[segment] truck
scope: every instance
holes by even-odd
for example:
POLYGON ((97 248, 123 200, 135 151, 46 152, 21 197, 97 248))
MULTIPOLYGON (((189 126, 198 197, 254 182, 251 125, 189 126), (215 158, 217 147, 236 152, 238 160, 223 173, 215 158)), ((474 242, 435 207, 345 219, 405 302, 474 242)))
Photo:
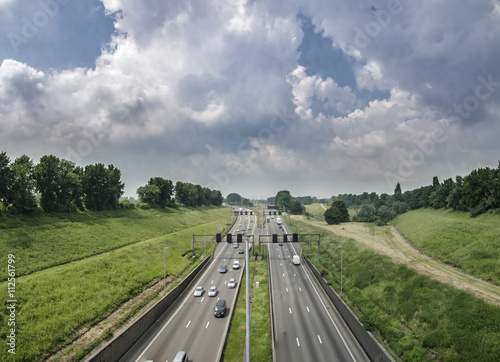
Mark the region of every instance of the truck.
POLYGON ((292 263, 295 265, 300 265, 300 256, 295 254, 296 255, 293 255, 292 259, 292 263))

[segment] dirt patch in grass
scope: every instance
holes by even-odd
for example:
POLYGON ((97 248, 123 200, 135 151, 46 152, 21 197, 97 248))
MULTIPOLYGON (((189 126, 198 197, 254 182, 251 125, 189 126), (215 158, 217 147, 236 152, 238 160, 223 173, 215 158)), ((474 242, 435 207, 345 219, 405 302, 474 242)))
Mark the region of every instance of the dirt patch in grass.
MULTIPOLYGON (((127 328, 137 317, 141 315, 158 300, 164 287, 164 283, 163 278, 156 278, 137 295, 123 304, 102 321, 90 327, 81 328, 77 338, 71 344, 64 347, 51 356, 47 361, 54 362, 58 361, 62 362, 80 360, 85 357, 89 357, 91 353, 102 347, 106 343, 115 335, 117 335, 127 328)), ((167 276, 167 288, 176 279, 172 276, 167 276)))
POLYGON ((400 264, 403 264, 421 274, 450 285, 473 294, 494 305, 500 305, 500 287, 464 273, 457 269, 449 265, 432 258, 417 248, 410 242, 392 226, 376 227, 370 228, 361 223, 350 222, 337 225, 327 225, 326 223, 312 222, 307 220, 303 217, 294 217, 298 220, 330 231, 340 236, 352 239, 363 244, 380 253, 389 257, 394 261, 400 264))

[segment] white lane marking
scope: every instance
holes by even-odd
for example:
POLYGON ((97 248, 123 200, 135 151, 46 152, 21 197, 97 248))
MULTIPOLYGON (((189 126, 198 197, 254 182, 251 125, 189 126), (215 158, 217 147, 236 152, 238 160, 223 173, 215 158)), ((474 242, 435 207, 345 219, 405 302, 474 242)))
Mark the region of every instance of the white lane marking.
POLYGON ((205 328, 206 329, 207 329, 210 323, 211 322, 207 322, 207 324, 205 328))
POLYGON ((289 309, 289 313, 292 314, 292 311, 290 307, 289 309))
POLYGON ((188 328, 191 322, 191 319, 187 324, 185 328, 188 328))
POLYGON ((203 296, 200 302, 201 304, 203 302, 204 298, 203 296))
MULTIPOLYGON (((177 309, 164 325, 158 333, 151 341, 138 358, 138 360, 142 358, 144 355, 155 342, 162 333, 167 327, 177 314, 182 308, 177 308, 177 309)), ((211 269, 214 266, 212 265, 209 267, 207 267, 200 279, 204 279, 206 275, 211 269)), ((191 293, 186 295, 186 296, 182 301, 180 305, 181 307, 185 304, 187 300, 191 295, 193 293, 191 293)), ((227 246, 226 244, 220 251, 217 255, 214 260, 219 258, 219 257, 227 246)), ((212 264, 215 262, 213 261, 210 263, 212 264)), ((191 292, 195 289, 194 287, 191 292)))
POLYGON ((212 285, 214 282, 214 280, 212 280, 211 283, 212 285))
POLYGON ((296 274, 294 272, 294 277, 296 277, 296 274))
POLYGON ((318 337, 320 344, 322 344, 322 341, 320 335, 316 336, 318 337))
POLYGON ((297 346, 300 347, 300 343, 298 338, 296 338, 297 346))
POLYGON ((280 266, 282 266, 282 263, 280 263, 280 266))
POLYGON ((307 305, 306 308, 306 309, 309 314, 310 311, 309 309, 307 305))
POLYGON ((288 292, 288 288, 286 286, 286 292, 288 292))
POLYGON ((285 277, 285 274, 283 272, 283 277, 285 277))
POLYGON ((302 289, 300 287, 298 288, 301 293, 302 291, 302 289))
MULTIPOLYGON (((308 279, 317 296, 323 307, 329 317, 330 320, 334 326, 338 334, 350 355, 353 361, 357 361, 356 359, 353 355, 345 340, 340 331, 329 312, 327 308, 314 285, 311 279, 302 264, 298 265, 300 266, 308 279)), ((295 249, 292 244, 292 248, 294 249, 294 253, 296 253, 295 249)))

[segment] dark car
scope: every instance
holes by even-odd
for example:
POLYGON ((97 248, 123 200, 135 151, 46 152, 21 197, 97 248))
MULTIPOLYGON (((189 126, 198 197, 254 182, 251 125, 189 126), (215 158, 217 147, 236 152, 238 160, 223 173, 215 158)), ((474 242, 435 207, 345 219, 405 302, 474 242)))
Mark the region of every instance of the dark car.
POLYGON ((219 269, 219 272, 222 273, 226 273, 227 271, 227 267, 226 265, 222 265, 219 269))
POLYGON ((281 242, 280 241, 279 246, 283 246, 283 243, 281 242))
POLYGON ((238 251, 238 254, 244 254, 244 249, 240 248, 238 251))
POLYGON ((216 304, 216 305, 214 309, 214 316, 220 318, 220 317, 224 317, 226 312, 226 301, 223 299, 219 299, 216 304))

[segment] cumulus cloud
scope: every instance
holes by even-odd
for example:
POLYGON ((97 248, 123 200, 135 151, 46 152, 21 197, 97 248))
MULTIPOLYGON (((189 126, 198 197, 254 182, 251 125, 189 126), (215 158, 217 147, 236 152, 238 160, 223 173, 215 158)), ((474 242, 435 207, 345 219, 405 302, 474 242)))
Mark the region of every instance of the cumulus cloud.
POLYGON ((292 86, 292 93, 294 97, 294 102, 296 106, 296 113, 302 118, 308 120, 313 120, 313 113, 311 107, 313 102, 313 98, 317 98, 319 102, 319 109, 322 111, 335 111, 345 113, 353 106, 356 101, 356 97, 349 86, 341 87, 331 78, 323 79, 317 76, 308 76, 305 67, 300 65, 294 69, 288 77, 288 81, 292 86))
POLYGON ((447 0, 438 3, 428 0, 418 3, 379 0, 369 3, 311 1, 256 1, 234 0, 152 1, 147 3, 129 0, 92 0, 91 5, 59 4, 57 16, 47 16, 48 21, 17 55, 8 39, 8 33, 22 34, 22 18, 32 19, 40 5, 3 0, 0 48, 6 55, 0 65, 0 140, 3 148, 14 157, 26 152, 35 158, 51 152, 80 163, 103 162, 121 166, 130 196, 141 183, 144 174, 220 186, 224 194, 250 187, 272 194, 268 181, 323 197, 337 192, 392 191, 385 175, 390 173, 416 185, 428 183, 428 174, 473 169, 481 157, 483 163, 495 162, 497 148, 490 145, 498 134, 497 118, 500 95, 500 75, 497 64, 500 50, 496 43, 500 33, 498 4, 485 0, 472 3, 447 0), (341 68, 318 69, 318 64, 328 64, 318 44, 310 49, 320 53, 301 58, 304 17, 318 35, 330 39, 331 44, 344 60, 341 68), (84 38, 89 50, 79 54, 70 47, 50 64, 37 63, 37 58, 62 44, 61 33, 72 39, 84 38), (75 30, 67 13, 87 20, 75 30), (405 162, 414 168, 400 176, 405 162), (353 72, 347 77, 330 72, 353 72))

